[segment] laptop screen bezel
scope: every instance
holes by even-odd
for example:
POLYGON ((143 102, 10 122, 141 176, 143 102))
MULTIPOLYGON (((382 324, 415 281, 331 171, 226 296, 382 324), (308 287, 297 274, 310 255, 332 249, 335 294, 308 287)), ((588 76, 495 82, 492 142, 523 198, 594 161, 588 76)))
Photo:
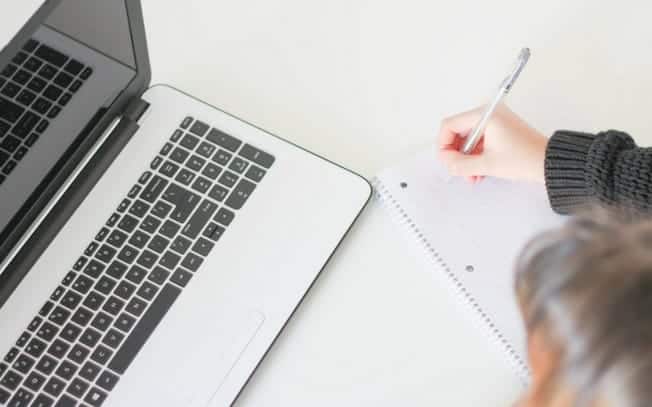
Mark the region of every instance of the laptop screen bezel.
MULTIPOLYGON (((88 119, 88 127, 78 136, 79 141, 64 154, 55 167, 46 177, 29 199, 19 210, 10 223, 10 230, 0 242, 0 265, 4 263, 6 267, 0 270, 0 307, 31 267, 48 244, 40 241, 39 235, 51 237, 52 233, 40 233, 45 228, 60 227, 65 223, 64 219, 45 219, 16 253, 14 248, 25 237, 31 226, 39 217, 60 188, 64 185, 77 166, 92 148, 103 133, 110 125, 115 117, 122 115, 132 101, 139 98, 149 85, 151 78, 151 72, 142 11, 140 0, 120 0, 125 2, 131 35, 135 65, 135 75, 131 82, 119 94, 107 109, 88 119), (12 257, 11 262, 7 263, 8 257, 12 257)), ((29 39, 39 26, 45 22, 52 11, 60 4, 62 0, 46 0, 0 53, 0 66, 5 66, 29 39)))

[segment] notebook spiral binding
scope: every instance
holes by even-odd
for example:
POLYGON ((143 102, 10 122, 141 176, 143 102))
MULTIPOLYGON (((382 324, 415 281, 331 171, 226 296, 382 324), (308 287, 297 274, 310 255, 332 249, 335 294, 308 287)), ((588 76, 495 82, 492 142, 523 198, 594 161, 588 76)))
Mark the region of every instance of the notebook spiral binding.
POLYGON ((524 387, 527 386, 530 380, 530 372, 527 364, 519 354, 517 354, 513 347, 497 328, 494 323, 463 284, 451 270, 447 263, 435 249, 419 229, 416 224, 380 179, 374 178, 371 183, 374 189, 374 196, 385 206, 389 209, 393 219, 397 224, 407 226, 411 231, 416 239, 418 244, 423 248, 430 261, 438 268, 444 271, 450 282, 456 286, 458 294, 463 295, 464 302, 471 306, 476 315, 480 317, 485 327, 487 327, 491 333, 491 337, 498 346, 505 350, 508 356, 508 360, 517 373, 524 387))

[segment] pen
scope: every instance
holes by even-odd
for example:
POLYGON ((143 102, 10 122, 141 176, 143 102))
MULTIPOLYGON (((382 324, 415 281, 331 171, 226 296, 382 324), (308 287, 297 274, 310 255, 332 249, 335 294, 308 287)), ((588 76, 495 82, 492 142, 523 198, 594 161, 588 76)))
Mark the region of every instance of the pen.
POLYGON ((492 101, 487 107, 476 126, 466 140, 463 146, 462 151, 463 154, 468 154, 473 151, 485 129, 487 123, 499 104, 510 91, 528 61, 530 56, 530 52, 529 48, 523 48, 520 52, 515 66, 513 70, 502 82, 496 95, 492 101))

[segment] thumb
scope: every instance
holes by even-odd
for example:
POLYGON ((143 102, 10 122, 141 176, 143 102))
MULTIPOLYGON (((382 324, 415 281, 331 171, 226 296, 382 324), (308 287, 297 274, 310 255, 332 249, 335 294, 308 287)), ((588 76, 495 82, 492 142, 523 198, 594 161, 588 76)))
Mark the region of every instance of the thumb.
POLYGON ((486 160, 483 154, 471 154, 467 155, 455 150, 442 150, 440 153, 440 160, 447 168, 451 175, 458 176, 482 176, 487 175, 486 160))

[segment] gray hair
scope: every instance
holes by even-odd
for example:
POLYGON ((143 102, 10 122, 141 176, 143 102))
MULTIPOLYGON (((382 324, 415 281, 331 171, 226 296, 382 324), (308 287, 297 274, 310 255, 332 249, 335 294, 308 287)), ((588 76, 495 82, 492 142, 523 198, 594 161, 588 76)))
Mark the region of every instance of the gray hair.
POLYGON ((590 406, 600 400, 617 407, 652 407, 652 221, 602 209, 591 211, 572 219, 562 228, 547 232, 535 238, 526 246, 517 262, 515 287, 528 333, 542 327, 547 340, 560 350, 559 358, 552 381, 545 386, 552 392, 559 383, 571 388, 577 406, 590 406))

